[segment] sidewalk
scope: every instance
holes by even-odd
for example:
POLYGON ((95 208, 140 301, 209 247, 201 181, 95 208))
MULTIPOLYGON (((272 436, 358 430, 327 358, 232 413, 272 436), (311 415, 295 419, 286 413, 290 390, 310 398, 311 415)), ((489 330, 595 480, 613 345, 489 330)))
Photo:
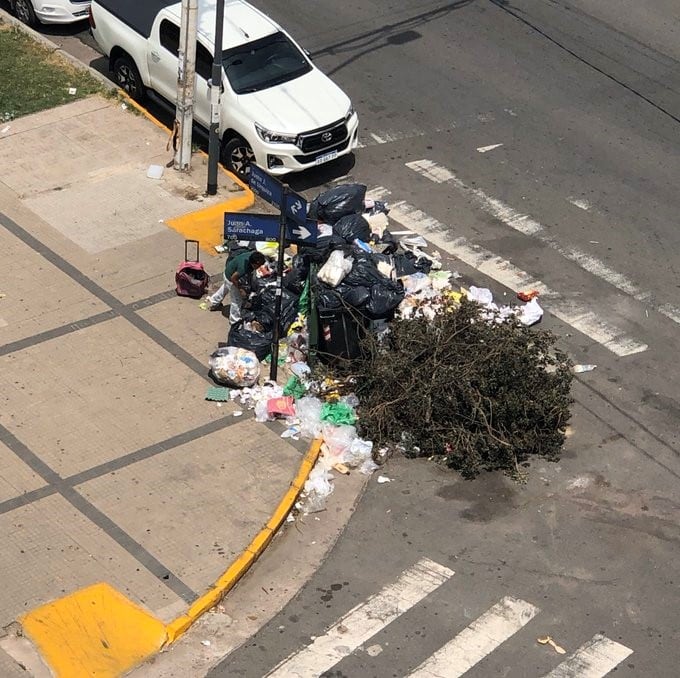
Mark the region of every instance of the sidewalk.
MULTIPOLYGON (((0 410, 0 528, 5 536, 0 562, 4 577, 0 616, 3 628, 38 606, 104 581, 142 609, 128 607, 109 592, 96 590, 76 603, 98 605, 117 625, 135 623, 140 612, 147 646, 155 646, 167 623, 182 615, 248 548, 267 523, 295 477, 304 478, 307 445, 280 439, 280 427, 256 423, 248 412, 236 417, 234 405, 205 401, 209 355, 226 336, 229 322, 221 314, 202 311, 196 301, 174 295, 174 270, 183 256, 183 237, 200 237, 206 269, 218 279, 224 264, 211 247, 221 241, 222 212, 249 208, 253 195, 221 171, 218 196, 204 199, 208 159, 196 153, 190 175, 166 169, 161 180, 146 178, 148 166, 168 163, 167 131, 111 100, 95 97, 13 121, 0 139, 0 244, 9 269, 0 287, 0 364, 2 403, 0 410)), ((113 675, 110 642, 86 629, 72 644, 100 643, 105 649, 100 675, 113 675)), ((0 675, 8 678, 26 674, 0 650, 0 675)), ((36 621, 46 626, 54 609, 43 607, 36 621)), ((138 660, 144 648, 127 647, 126 661, 138 660)))

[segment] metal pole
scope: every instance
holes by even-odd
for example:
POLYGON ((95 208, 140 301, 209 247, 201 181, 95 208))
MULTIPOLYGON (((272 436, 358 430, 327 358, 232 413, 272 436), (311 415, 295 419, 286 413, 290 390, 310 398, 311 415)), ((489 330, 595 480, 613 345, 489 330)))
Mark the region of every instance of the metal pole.
POLYGON ((176 123, 179 127, 179 141, 174 160, 174 169, 187 172, 191 167, 193 115, 193 107, 195 83, 196 44, 197 28, 198 0, 182 0, 178 70, 176 116, 176 123))
POLYGON ((288 187, 285 183, 283 186, 280 217, 279 228, 279 242, 275 305, 275 320, 273 332, 270 373, 270 380, 275 382, 277 378, 279 347, 279 329, 281 316, 282 300, 282 287, 284 260, 284 251, 286 243, 286 225, 285 206, 287 201, 288 187))
POLYGON ((222 82, 222 44, 224 17, 224 8, 225 0, 217 0, 216 5, 214 48, 211 82, 211 116, 209 132, 208 167, 207 195, 215 195, 217 191, 217 177, 220 148, 219 126, 220 120, 220 98, 222 82))

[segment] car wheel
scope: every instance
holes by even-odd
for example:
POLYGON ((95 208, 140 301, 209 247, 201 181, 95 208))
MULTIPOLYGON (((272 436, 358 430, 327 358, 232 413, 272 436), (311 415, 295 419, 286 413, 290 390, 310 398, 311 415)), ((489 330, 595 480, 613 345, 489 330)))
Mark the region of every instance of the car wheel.
POLYGON ((121 56, 115 60, 113 67, 113 73, 115 81, 121 89, 122 89, 134 100, 139 102, 143 101, 145 94, 145 89, 138 70, 134 62, 128 56, 121 56))
POLYGON ((226 169, 235 174, 242 179, 247 179, 250 171, 250 164, 255 161, 255 157, 251 147, 242 137, 234 137, 223 144, 221 151, 221 160, 226 169))
POLYGON ((22 22, 32 27, 37 26, 38 22, 32 5, 30 0, 14 0, 12 6, 14 15, 22 22))

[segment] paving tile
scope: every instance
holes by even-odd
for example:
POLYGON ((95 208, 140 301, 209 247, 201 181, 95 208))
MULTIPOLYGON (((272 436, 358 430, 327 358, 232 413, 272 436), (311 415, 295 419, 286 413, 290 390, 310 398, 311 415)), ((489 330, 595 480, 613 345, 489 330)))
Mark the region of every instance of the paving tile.
POLYGON ((74 322, 106 310, 107 306, 41 256, 4 229, 0 227, 0 249, 8 260, 19 264, 12 267, 11 274, 3 276, 0 286, 0 292, 5 295, 0 301, 0 345, 28 337, 41 332, 74 322))
POLYGON ((117 318, 13 354, 0 358, 0 372, 6 385, 0 396, 0 422, 61 475, 70 475, 199 426, 222 416, 221 410, 201 406, 208 382, 123 319, 117 318))
POLYGON ((266 428, 244 421, 188 444, 81 485, 77 488, 96 506, 127 531, 149 551, 196 591, 204 591, 248 544, 269 518, 297 471, 301 458, 301 454, 266 428))
POLYGON ((143 567, 121 547, 60 496, 53 496, 0 516, 0 532, 3 536, 3 547, 0 551, 0 570, 3 574, 3 594, 0 598, 0 623, 4 626, 32 608, 80 588, 101 581, 108 582, 122 593, 151 611, 159 610, 176 602, 176 595, 143 567))
POLYGON ((8 500, 44 486, 45 482, 25 464, 7 447, 0 442, 0 502, 8 500))

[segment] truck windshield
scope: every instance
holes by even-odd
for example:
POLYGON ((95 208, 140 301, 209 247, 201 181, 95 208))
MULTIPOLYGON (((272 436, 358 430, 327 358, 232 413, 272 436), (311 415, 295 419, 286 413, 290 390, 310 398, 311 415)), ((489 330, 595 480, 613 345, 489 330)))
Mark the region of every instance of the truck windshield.
POLYGON ((252 42, 224 51, 222 57, 224 70, 233 90, 237 94, 242 94, 256 92, 289 81, 307 73, 312 70, 310 63, 294 44, 281 31, 252 42))

